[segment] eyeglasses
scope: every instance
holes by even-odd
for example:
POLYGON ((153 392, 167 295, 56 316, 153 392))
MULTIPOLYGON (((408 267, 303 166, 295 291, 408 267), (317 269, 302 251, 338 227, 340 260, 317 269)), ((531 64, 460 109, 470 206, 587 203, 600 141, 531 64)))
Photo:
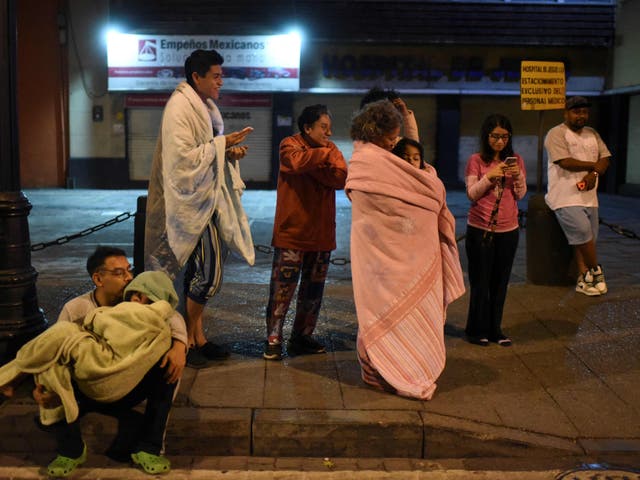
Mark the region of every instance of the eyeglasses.
POLYGON ((512 134, 500 134, 490 133, 489 136, 492 140, 496 141, 501 140, 505 142, 506 142, 510 139, 511 135, 512 134))
POLYGON ((128 266, 125 270, 125 268, 121 268, 109 269, 103 268, 99 269, 99 272, 106 272, 114 276, 124 278, 127 274, 132 274, 133 272, 133 268, 132 266, 128 266))

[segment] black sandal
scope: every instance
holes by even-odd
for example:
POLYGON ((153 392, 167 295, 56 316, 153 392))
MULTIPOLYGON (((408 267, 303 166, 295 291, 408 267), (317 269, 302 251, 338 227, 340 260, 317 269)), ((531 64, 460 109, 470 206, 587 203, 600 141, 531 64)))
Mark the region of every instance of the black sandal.
POLYGON ((504 335, 500 335, 500 336, 494 339, 492 339, 492 341, 503 347, 508 347, 512 346, 512 340, 504 335))
POLYGON ((485 347, 489 346, 489 339, 485 337, 468 336, 467 334, 466 338, 469 343, 485 347))

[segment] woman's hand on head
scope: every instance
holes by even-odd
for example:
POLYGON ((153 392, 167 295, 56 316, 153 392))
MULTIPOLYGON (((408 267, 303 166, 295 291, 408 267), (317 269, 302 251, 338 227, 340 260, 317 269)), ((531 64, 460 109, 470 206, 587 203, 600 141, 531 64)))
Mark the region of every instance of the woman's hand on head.
POLYGON ((405 102, 400 98, 395 98, 392 102, 393 104, 403 116, 406 116, 409 112, 405 102))

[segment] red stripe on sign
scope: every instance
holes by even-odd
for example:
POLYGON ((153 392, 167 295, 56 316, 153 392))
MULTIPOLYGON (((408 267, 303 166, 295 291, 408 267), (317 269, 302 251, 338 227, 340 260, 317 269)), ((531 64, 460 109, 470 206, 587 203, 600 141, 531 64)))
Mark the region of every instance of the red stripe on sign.
POLYGON ((184 67, 108 67, 108 73, 109 77, 117 78, 121 77, 130 78, 171 78, 184 79, 184 67))
POLYGON ((228 93, 220 92, 220 97, 215 103, 220 107, 272 107, 272 96, 269 94, 248 94, 228 93))
POLYGON ((148 107, 164 107, 170 96, 170 94, 130 94, 125 96, 125 108, 148 107))
MULTIPOLYGON (((270 108, 272 105, 272 98, 270 94, 249 94, 227 93, 221 93, 219 100, 215 102, 220 108, 231 107, 266 107, 270 108)), ((171 94, 129 94, 125 96, 125 108, 158 107, 164 107, 171 94)))

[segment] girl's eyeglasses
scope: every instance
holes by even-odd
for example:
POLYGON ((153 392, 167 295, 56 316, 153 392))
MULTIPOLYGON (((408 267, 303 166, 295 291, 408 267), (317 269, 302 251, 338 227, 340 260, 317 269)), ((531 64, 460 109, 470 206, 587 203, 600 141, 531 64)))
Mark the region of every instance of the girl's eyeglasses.
POLYGON ((492 140, 496 141, 501 140, 505 142, 507 142, 510 138, 511 135, 509 134, 500 134, 490 133, 489 136, 492 140))

